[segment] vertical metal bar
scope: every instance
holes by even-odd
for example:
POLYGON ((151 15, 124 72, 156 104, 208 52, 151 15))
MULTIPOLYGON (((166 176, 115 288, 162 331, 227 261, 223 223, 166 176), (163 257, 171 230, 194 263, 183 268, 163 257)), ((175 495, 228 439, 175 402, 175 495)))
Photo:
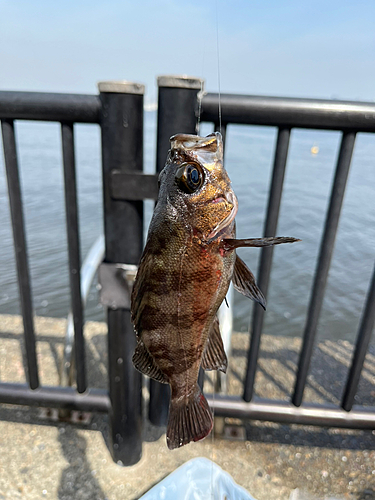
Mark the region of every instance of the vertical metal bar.
POLYGON ((18 166, 17 153, 13 121, 9 120, 2 120, 2 134, 5 164, 7 178, 14 244, 16 261, 21 308, 23 319, 25 344, 27 361, 27 371, 26 375, 30 389, 35 389, 39 386, 38 367, 37 363, 33 315, 33 308, 32 301, 29 269, 27 255, 27 250, 23 212, 21 190, 18 166))
MULTIPOLYGON (((268 202, 267 216, 264 231, 264 237, 272 237, 276 235, 277 226, 283 186, 288 152, 290 137, 290 128, 280 128, 278 133, 270 192, 268 202)), ((254 308, 251 332, 251 341, 248 356, 243 397, 244 400, 248 402, 252 399, 258 358, 260 345, 260 340, 264 317, 264 310, 255 304, 254 308)), ((260 267, 258 275, 258 285, 266 297, 267 295, 268 287, 271 270, 273 251, 273 247, 266 247, 262 249, 261 256, 260 267)))
POLYGON ((303 344, 299 362, 297 375, 292 402, 296 407, 301 405, 308 372, 319 318, 323 301, 325 288, 327 280, 341 209, 348 175, 355 142, 356 132, 347 132, 343 133, 334 181, 332 188, 330 202, 327 214, 323 236, 321 242, 320 250, 305 327, 303 339, 303 344))
MULTIPOLYGON (((99 88, 102 105, 101 119, 104 201, 105 262, 112 263, 138 264, 143 249, 143 202, 114 200, 110 195, 110 177, 113 170, 130 172, 143 170, 143 105, 144 85, 128 82, 100 82, 99 88)), ((133 367, 132 358, 136 344, 136 339, 131 321, 129 308, 108 309, 108 366, 111 409, 109 417, 110 431, 110 449, 113 459, 125 465, 133 465, 139 461, 142 451, 142 375, 133 367)))
POLYGON ((61 123, 64 180, 65 202, 68 247, 69 263, 69 274, 71 297, 71 308, 73 316, 75 347, 75 358, 77 389, 80 393, 85 391, 87 387, 85 364, 85 355, 83 331, 83 311, 81 295, 80 264, 80 251, 79 234, 78 211, 76 176, 74 149, 74 135, 72 123, 61 123))
POLYGON ((353 358, 350 370, 348 376, 341 405, 344 410, 349 411, 352 409, 353 404, 366 354, 375 323, 375 266, 367 297, 365 308, 362 317, 358 333, 355 352, 353 358))
MULTIPOLYGON (((159 173, 164 167, 170 144, 169 140, 172 135, 178 133, 196 134, 198 103, 198 94, 203 87, 203 83, 202 79, 170 76, 160 76, 158 79, 158 111, 157 134, 157 156, 156 169, 159 173)), ((167 423, 170 394, 169 386, 150 379, 149 419, 154 425, 163 426, 167 423)))
POLYGON ((203 80, 196 78, 173 76, 159 76, 157 80, 158 86, 158 109, 157 132, 157 156, 156 169, 159 173, 164 167, 168 150, 170 149, 170 144, 169 140, 172 135, 179 133, 196 134, 198 107, 198 94, 203 88, 203 80))

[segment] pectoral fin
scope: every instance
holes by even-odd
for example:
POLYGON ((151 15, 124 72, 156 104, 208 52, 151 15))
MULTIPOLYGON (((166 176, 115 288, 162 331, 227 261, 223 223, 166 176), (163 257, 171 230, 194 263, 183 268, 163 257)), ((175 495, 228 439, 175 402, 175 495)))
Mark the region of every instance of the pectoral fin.
POLYGON ((210 328, 207 345, 202 357, 201 366, 204 370, 219 370, 226 373, 228 362, 226 354, 224 349, 223 342, 221 336, 218 320, 216 316, 210 328))
POLYGON ((266 310, 266 300, 262 292, 258 287, 254 276, 243 261, 236 255, 236 258, 232 280, 235 289, 247 297, 257 302, 266 310))
POLYGON ((168 379, 155 363, 154 359, 147 349, 145 345, 141 339, 138 339, 137 345, 132 359, 135 368, 142 373, 159 382, 164 383, 168 383, 168 379))
POLYGON ((292 243, 297 242, 302 240, 291 237, 268 237, 266 238, 262 238, 240 239, 223 239, 222 242, 224 250, 228 252, 240 247, 263 247, 276 245, 286 243, 292 243))

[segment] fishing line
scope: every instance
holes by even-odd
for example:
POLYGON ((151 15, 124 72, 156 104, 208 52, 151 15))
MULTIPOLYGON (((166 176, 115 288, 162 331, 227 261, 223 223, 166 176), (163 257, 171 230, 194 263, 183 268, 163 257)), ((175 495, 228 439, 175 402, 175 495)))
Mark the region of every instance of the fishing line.
MULTIPOLYGON (((217 67, 218 89, 218 95, 219 99, 218 106, 219 128, 220 135, 222 133, 221 100, 220 70, 220 62, 219 39, 218 0, 216 0, 216 38, 217 60, 217 67)), ((214 423, 212 431, 212 458, 211 481, 211 496, 212 500, 214 500, 214 473, 215 451, 215 423, 214 423)), ((212 410, 213 414, 213 422, 215 422, 215 410, 214 411, 215 402, 215 398, 216 382, 218 374, 215 370, 212 375, 213 389, 212 396, 213 406, 212 410)))
POLYGON ((201 114, 202 106, 202 100, 204 93, 204 78, 203 78, 205 66, 205 57, 207 42, 207 34, 203 31, 204 36, 202 40, 202 59, 201 74, 200 72, 201 78, 201 86, 200 91, 197 96, 198 100, 198 118, 196 126, 196 134, 199 135, 200 133, 199 129, 200 129, 201 114))
POLYGON ((218 106, 219 124, 219 128, 220 134, 222 133, 221 104, 221 95, 220 74, 220 61, 219 40, 219 32, 218 11, 218 0, 216 0, 216 31, 217 59, 217 63, 218 85, 218 95, 219 101, 218 106))
MULTIPOLYGON (((213 408, 212 409, 213 415, 213 419, 212 440, 212 458, 211 463, 212 461, 211 472, 211 499, 214 500, 214 481, 213 477, 214 473, 213 467, 214 469, 215 449, 214 447, 215 443, 215 414, 214 407, 213 408)), ((213 389, 212 395, 213 401, 213 406, 215 406, 214 405, 215 397, 215 387, 216 389, 215 379, 217 375, 217 371, 213 371, 212 375, 213 389)))
MULTIPOLYGON (((201 112, 202 105, 203 91, 203 77, 201 80, 201 88, 199 93, 198 94, 198 119, 196 127, 196 134, 198 137, 199 133, 200 124, 201 112)), ((201 73, 203 76, 203 64, 205 63, 202 63, 202 73, 201 73)), ((204 60, 204 55, 203 58, 204 60)))

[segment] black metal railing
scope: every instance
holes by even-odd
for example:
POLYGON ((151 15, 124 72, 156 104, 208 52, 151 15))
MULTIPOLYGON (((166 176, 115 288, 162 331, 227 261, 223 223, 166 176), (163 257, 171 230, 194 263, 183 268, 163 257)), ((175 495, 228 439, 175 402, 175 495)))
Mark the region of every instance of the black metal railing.
MULTIPOLYGON (((229 123, 272 126, 279 127, 264 232, 264 236, 275 236, 277 226, 291 130, 295 128, 338 130, 342 132, 341 144, 324 227, 306 321, 294 390, 290 404, 266 401, 252 402, 264 313, 261 308, 254 308, 251 331, 251 339, 242 401, 218 396, 211 403, 219 415, 265 419, 288 422, 349 427, 375 428, 375 408, 352 408, 361 372, 375 322, 375 270, 371 281, 357 338, 357 343, 340 408, 327 405, 302 405, 304 391, 309 370, 333 249, 356 136, 358 132, 375 132, 375 105, 371 103, 247 96, 221 95, 222 118, 224 127, 229 123)), ((267 294, 272 262, 273 248, 262 248, 258 281, 261 290, 267 294)), ((202 101, 202 120, 217 123, 218 95, 208 94, 202 101)))
MULTIPOLYGON (((277 140, 263 236, 268 237, 276 236, 291 130, 295 128, 338 130, 342 132, 341 144, 316 268, 293 394, 289 403, 279 401, 253 400, 254 387, 264 316, 264 311, 261 307, 254 308, 250 332, 251 338, 242 398, 217 395, 210 399, 210 404, 215 410, 216 415, 221 416, 267 420, 282 422, 357 428, 375 428, 375 408, 353 406, 359 380, 375 321, 375 271, 370 285, 357 339, 356 347, 340 407, 332 405, 302 404, 319 319, 348 175, 357 132, 375 132, 375 105, 371 103, 232 95, 220 95, 221 113, 221 131, 225 142, 228 124, 242 124, 278 127, 277 140)), ((182 89, 171 88, 159 88, 158 127, 158 158, 165 158, 168 146, 166 139, 168 134, 180 131, 194 133, 193 127, 186 129, 178 128, 178 121, 168 128, 162 116, 170 117, 174 109, 177 115, 181 112, 186 116, 198 113, 198 104, 180 111, 178 96, 182 89)), ((165 424, 167 415, 168 388, 152 381, 150 400, 150 420, 156 424, 165 424)), ((206 94, 201 101, 201 122, 211 122, 219 130, 219 94, 206 94)), ((272 265, 273 247, 262 249, 257 282, 266 296, 267 294, 272 265)))
POLYGON ((25 92, 0 92, 0 114, 6 174, 7 178, 17 270, 26 351, 28 384, 30 389, 38 389, 39 379, 36 355, 32 297, 23 211, 23 207, 19 175, 18 158, 13 120, 33 120, 56 121, 61 123, 67 229, 71 299, 74 321, 77 376, 77 390, 82 393, 86 390, 83 329, 83 316, 80 286, 80 255, 78 225, 78 211, 74 149, 73 122, 99 123, 101 104, 98 96, 33 93, 25 92))
MULTIPOLYGON (((142 444, 142 377, 133 367, 131 359, 135 345, 135 338, 130 319, 129 283, 124 280, 120 305, 108 303, 108 391, 87 387, 80 277, 80 260, 75 162, 74 155, 74 122, 97 123, 101 126, 105 236, 105 265, 115 273, 138 263, 143 245, 143 200, 157 198, 157 175, 143 174, 143 87, 136 84, 103 83, 99 86, 100 96, 95 96, 9 92, 0 92, 0 115, 22 312, 27 364, 27 384, 0 383, 0 403, 44 406, 74 410, 104 412, 109 414, 110 449, 114 460, 130 465, 139 461, 142 444), (61 122, 71 299, 74 319, 76 375, 77 387, 40 387, 35 345, 32 298, 14 126, 14 120, 40 120, 61 122)), ((354 398, 375 321, 375 270, 370 286, 358 334, 358 338, 341 406, 303 404, 303 396, 327 279, 352 153, 357 132, 375 132, 375 105, 366 103, 221 95, 222 133, 225 139, 227 123, 236 123, 278 127, 278 134, 264 232, 265 237, 276 235, 291 129, 296 128, 316 128, 342 131, 342 140, 311 295, 294 391, 290 402, 253 400, 254 383, 264 316, 261 308, 254 308, 243 397, 216 396, 209 399, 216 415, 286 422, 359 428, 375 428, 375 408, 353 407, 354 398)), ((199 79, 159 78, 159 100, 157 142, 157 173, 163 167, 169 145, 169 137, 176 132, 195 133, 202 83, 199 79)), ((156 425, 164 425, 167 419, 169 387, 150 381, 149 419, 156 425)), ((273 256, 273 248, 262 248, 257 282, 267 295, 273 256)), ((212 122, 218 128, 218 94, 206 94, 201 101, 201 121, 212 122)))
POLYGON ((138 262, 142 248, 142 231, 143 221, 142 202, 113 201, 109 189, 111 174, 114 169, 127 171, 142 170, 143 126, 143 86, 127 84, 121 84, 113 86, 103 83, 98 96, 32 93, 24 92, 0 92, 0 117, 14 241, 26 353, 26 370, 27 384, 0 383, 0 403, 32 405, 73 410, 109 413, 110 421, 110 447, 114 460, 130 465, 137 462, 141 455, 141 376, 131 365, 131 357, 135 341, 128 310, 108 311, 109 391, 87 387, 80 275, 80 249, 74 137, 74 123, 100 123, 102 133, 106 258, 106 262, 138 262), (34 328, 32 296, 19 173, 14 120, 38 120, 60 122, 64 177, 65 205, 68 247, 71 305, 74 327, 74 344, 76 375, 76 389, 69 387, 40 387, 34 328), (120 364, 118 359, 124 359, 124 364, 120 364))

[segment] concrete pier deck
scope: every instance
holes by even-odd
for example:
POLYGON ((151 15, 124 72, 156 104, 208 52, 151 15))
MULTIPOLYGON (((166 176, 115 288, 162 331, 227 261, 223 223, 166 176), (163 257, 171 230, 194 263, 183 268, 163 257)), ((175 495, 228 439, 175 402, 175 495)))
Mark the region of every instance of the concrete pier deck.
MULTIPOLYGON (((156 429, 146 423, 142 460, 136 465, 128 468, 113 463, 106 445, 107 419, 106 415, 94 415, 89 424, 75 425, 63 422, 46 420, 40 410, 0 404, 0 499, 46 499, 135 500, 176 468, 191 458, 202 456, 214 461, 226 471, 258 500, 317 499, 331 498, 361 500, 375 499, 375 431, 356 431, 252 422, 226 421, 227 425, 241 425, 238 434, 244 436, 244 440, 228 440, 221 436, 210 436, 202 442, 190 444, 172 452, 166 448, 164 429, 156 429)), ((287 400, 293 386, 300 339, 264 336, 256 383, 256 392, 259 396, 287 400)), ((321 341, 317 344, 306 391, 306 401, 338 403, 341 395, 353 346, 348 342, 321 341)), ((46 318, 36 318, 37 348, 42 385, 58 385, 58 367, 62 355, 65 320, 46 318)), ((24 382, 22 320, 17 316, 0 315, 0 381, 5 382, 24 382)), ((106 324, 89 322, 85 326, 89 386, 107 388, 106 324)), ((235 334, 233 340, 233 355, 230 360, 229 385, 231 393, 239 393, 245 366, 245 355, 248 339, 244 334, 235 334)), ((372 346, 367 356, 357 400, 360 404, 375 405, 375 352, 372 346)))

